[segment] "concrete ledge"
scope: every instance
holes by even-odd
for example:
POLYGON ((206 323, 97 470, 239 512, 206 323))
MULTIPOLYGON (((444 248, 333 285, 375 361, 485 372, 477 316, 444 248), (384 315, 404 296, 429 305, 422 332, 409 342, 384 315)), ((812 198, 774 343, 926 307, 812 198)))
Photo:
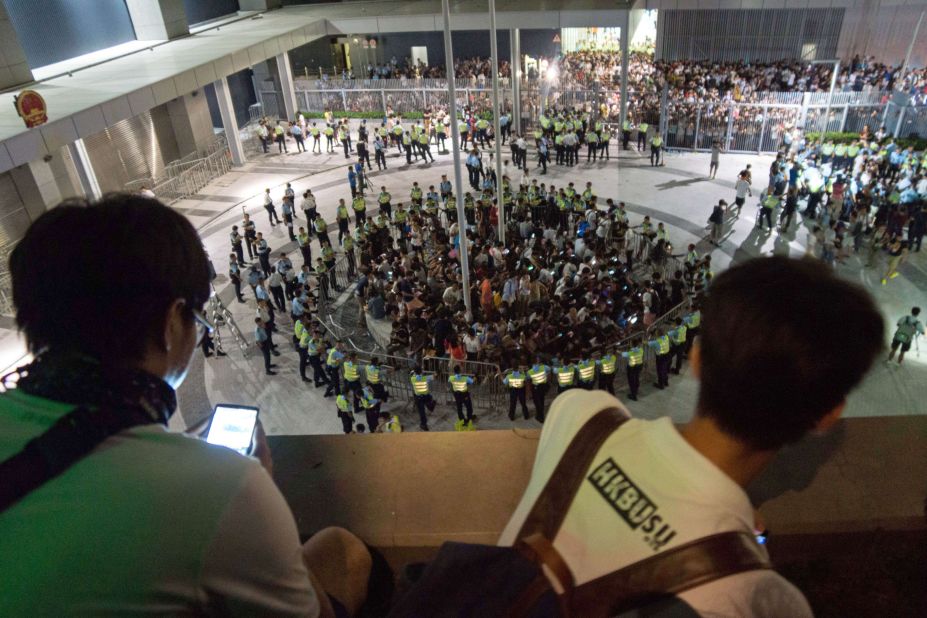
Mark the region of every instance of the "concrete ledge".
MULTIPOLYGON (((409 552, 437 547, 446 540, 494 543, 519 500, 531 471, 540 431, 509 431, 447 432, 338 436, 277 436, 269 439, 274 453, 276 481, 293 509, 301 533, 307 535, 325 526, 340 525, 350 529, 375 546, 409 552)), ((832 435, 810 438, 786 450, 749 490, 775 535, 852 533, 877 529, 896 530, 925 529, 924 501, 927 490, 927 416, 847 419, 832 435)))

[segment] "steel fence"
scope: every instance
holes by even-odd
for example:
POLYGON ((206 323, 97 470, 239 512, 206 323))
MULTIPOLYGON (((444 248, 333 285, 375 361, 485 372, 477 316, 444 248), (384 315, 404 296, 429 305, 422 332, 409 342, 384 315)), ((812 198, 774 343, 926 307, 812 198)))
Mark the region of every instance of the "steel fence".
MULTIPOLYGON (((740 152, 775 152, 782 143, 785 131, 796 127, 806 132, 861 132, 867 125, 872 132, 884 123, 895 136, 927 135, 927 107, 911 105, 911 98, 901 93, 872 92, 755 92, 741 98, 702 102, 667 96, 665 92, 643 90, 628 92, 629 108, 636 123, 645 122, 664 131, 667 148, 707 151, 716 140, 728 150, 740 152)), ((401 80, 299 80, 297 96, 303 109, 317 113, 325 111, 352 113, 373 112, 408 114, 429 108, 446 107, 448 103, 446 79, 401 80)), ((598 113, 604 109, 603 121, 618 123, 621 93, 614 84, 552 84, 536 81, 524 81, 521 87, 521 122, 526 130, 536 125, 540 114, 554 107, 598 113)), ((471 79, 458 79, 457 106, 481 109, 491 109, 491 89, 488 82, 471 79)), ((501 95, 504 109, 512 110, 514 97, 510 80, 502 80, 501 95)), ((277 93, 261 93, 266 109, 277 104, 277 93)))
POLYGON ((165 166, 163 174, 156 178, 144 178, 131 181, 124 186, 125 191, 138 191, 143 187, 149 187, 161 202, 169 204, 194 195, 213 180, 226 174, 232 167, 231 157, 224 134, 221 134, 204 153, 195 153, 165 166))
POLYGON ((474 383, 469 390, 474 408, 484 410, 501 410, 504 404, 505 388, 500 380, 502 372, 498 364, 467 360, 457 361, 446 357, 426 356, 422 361, 422 369, 434 375, 432 394, 440 402, 447 404, 453 403, 452 390, 449 385, 448 378, 455 366, 460 366, 462 374, 468 375, 474 378, 474 383))

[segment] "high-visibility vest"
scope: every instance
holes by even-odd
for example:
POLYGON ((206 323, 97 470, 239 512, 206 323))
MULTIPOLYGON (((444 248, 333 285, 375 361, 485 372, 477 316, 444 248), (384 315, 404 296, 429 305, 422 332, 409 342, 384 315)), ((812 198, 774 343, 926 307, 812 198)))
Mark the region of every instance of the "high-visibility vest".
POLYGON ((336 399, 336 404, 339 411, 347 413, 351 412, 351 406, 347 399, 343 394, 339 394, 336 399))
POLYGON ((325 233, 327 229, 327 225, 324 220, 320 215, 318 218, 317 216, 313 222, 314 229, 318 233, 325 233))
POLYGON ((302 333, 299 339, 299 347, 308 350, 309 343, 313 340, 308 329, 304 328, 302 333))
POLYGON ((532 384, 536 385, 545 384, 547 381, 547 367, 542 365, 540 366, 534 366, 528 370, 528 376, 530 377, 532 384))
POLYGON ((835 146, 834 153, 837 157, 842 157, 846 155, 847 149, 846 144, 839 144, 835 146))
POLYGON ((310 356, 314 356, 318 354, 318 345, 319 343, 317 339, 313 338, 309 338, 309 339, 306 343, 307 352, 310 356))
POLYGON ((861 148, 858 144, 854 144, 847 147, 847 156, 854 158, 859 154, 861 148))
POLYGON ((327 365, 333 367, 337 367, 339 363, 339 359, 335 359, 335 354, 338 353, 337 348, 333 348, 328 352, 327 359, 327 365))
POLYGON ((460 122, 458 126, 459 132, 462 135, 468 133, 469 128, 466 122, 460 122))
POLYGON ((364 198, 358 195, 352 202, 352 208, 357 212, 364 212, 366 207, 364 198))
POLYGON ((675 336, 675 343, 678 345, 684 344, 686 341, 687 331, 687 327, 684 325, 680 325, 674 330, 675 336))
POLYGON ((609 354, 602 357, 601 361, 602 369, 602 373, 606 375, 610 375, 616 372, 617 360, 616 356, 612 354, 609 354))
POLYGON ((304 326, 301 320, 296 320, 294 327, 294 338, 298 340, 301 339, 304 330, 304 326))
POLYGON ((638 131, 642 133, 646 134, 649 128, 649 124, 643 122, 638 125, 638 131))
POLYGON ((572 366, 563 366, 555 368, 555 372, 557 373, 557 381, 560 386, 568 386, 572 384, 574 379, 574 370, 572 366))
POLYGON ((631 129, 631 123, 627 120, 623 122, 622 127, 623 131, 630 131, 631 129))
POLYGON ((386 204, 390 202, 391 198, 391 194, 387 192, 381 192, 378 198, 378 202, 381 204, 386 204))
POLYGON ((402 432, 401 425, 399 421, 398 416, 394 415, 384 426, 384 431, 387 432, 399 433, 402 432))
POLYGON ((700 324, 700 311, 696 311, 684 317, 687 324, 690 329, 697 329, 700 324))
POLYGON ((523 373, 516 371, 514 371, 509 373, 507 377, 508 382, 508 386, 513 389, 517 389, 523 387, 525 383, 525 378, 523 373))
POLYGON ((339 205, 336 210, 336 220, 349 220, 349 213, 346 206, 343 205, 339 205))
POLYGON ((380 370, 378 366, 372 365, 367 365, 365 368, 365 375, 368 383, 373 384, 378 384, 380 381, 380 370))
POLYGON ((411 190, 410 194, 411 198, 416 200, 421 199, 422 195, 422 191, 420 187, 413 187, 411 190))
POLYGON ((364 409, 370 409, 374 408, 377 404, 375 399, 369 391, 369 389, 365 387, 362 391, 360 399, 361 404, 364 409))
POLYGON ((403 130, 401 125, 397 123, 397 125, 393 127, 392 132, 395 135, 400 136, 403 134, 403 130))
POLYGON ((405 133, 402 137, 402 145, 407 146, 411 145, 411 139, 409 135, 405 133))
POLYGON ((821 151, 823 155, 828 156, 833 155, 836 147, 832 144, 826 144, 821 147, 821 151))
POLYGON ((593 380, 595 375, 595 363, 591 360, 581 360, 577 365, 580 380, 584 382, 589 382, 593 380))
POLYGON ((424 375, 411 374, 410 379, 414 394, 417 395, 425 395, 429 394, 429 387, 427 379, 424 375))
POLYGON ((468 379, 466 376, 456 375, 457 374, 450 376, 448 380, 451 383, 453 392, 467 393, 468 389, 468 379))
POLYGON ((644 354, 642 348, 638 347, 633 347, 628 352, 628 363, 629 367, 640 366, 643 362, 643 358, 644 354))
POLYGON ((344 375, 345 380, 349 381, 354 382, 358 381, 359 376, 356 364, 350 361, 347 361, 343 363, 344 375))
POLYGON ((670 342, 668 336, 663 335, 655 339, 658 345, 658 355, 663 355, 669 353, 670 349, 670 342))
POLYGON ((662 146, 663 141, 661 136, 657 135, 658 136, 653 137, 651 141, 652 146, 657 148, 662 146))

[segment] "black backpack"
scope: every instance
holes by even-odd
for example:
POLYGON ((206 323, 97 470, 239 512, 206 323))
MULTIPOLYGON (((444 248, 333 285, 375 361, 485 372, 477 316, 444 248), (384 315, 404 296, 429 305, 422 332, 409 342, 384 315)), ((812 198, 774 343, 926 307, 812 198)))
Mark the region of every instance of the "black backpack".
POLYGON ((410 617, 469 617, 490 618, 507 616, 600 618, 614 615, 661 600, 696 586, 743 571, 771 568, 767 555, 751 535, 743 532, 720 533, 688 543, 577 586, 569 567, 551 544, 599 447, 627 419, 616 407, 601 411, 589 420, 574 437, 524 522, 513 547, 503 547, 446 542, 417 582, 397 603, 389 615, 394 618, 410 617), (561 592, 555 591, 550 579, 555 579, 561 592), (542 569, 542 564, 551 573, 549 577, 542 569))

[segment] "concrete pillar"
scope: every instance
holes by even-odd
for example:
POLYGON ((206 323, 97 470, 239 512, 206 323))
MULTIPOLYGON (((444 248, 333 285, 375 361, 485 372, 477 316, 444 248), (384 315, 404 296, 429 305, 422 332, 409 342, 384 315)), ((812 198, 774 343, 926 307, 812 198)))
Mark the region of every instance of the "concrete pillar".
POLYGON ((214 82, 215 90, 224 129, 234 165, 239 166, 243 165, 245 161, 245 156, 238 128, 234 109, 226 76, 214 82))
POLYGON ((629 48, 630 41, 629 12, 624 10, 621 24, 621 81, 620 104, 619 126, 623 127, 624 123, 627 119, 628 93, 629 48))
POLYGON ((172 100, 165 104, 176 141, 178 158, 181 158, 189 154, 206 150, 213 142, 215 138, 207 98, 204 91, 198 90, 172 100))
POLYGON ((0 89, 3 89, 32 81, 33 77, 25 53, 20 44, 19 39, 3 3, 0 1, 0 89))
POLYGON ((239 8, 243 11, 260 11, 271 10, 279 8, 282 6, 282 0, 239 0, 239 8))
POLYGON ((69 167, 67 157, 63 156, 67 149, 63 147, 50 156, 24 164, 10 170, 10 175, 30 220, 34 221, 46 211, 56 206, 64 199, 83 195, 83 191, 75 185, 75 180, 72 176, 73 170, 69 167))
POLYGON ((515 133, 521 134, 522 130, 521 109, 521 90, 522 68, 520 48, 520 29, 512 29, 510 35, 511 60, 513 88, 513 120, 512 124, 515 133))
POLYGON ((283 101, 284 108, 287 119, 292 120, 296 117, 297 108, 295 90, 290 60, 287 52, 283 52, 275 57, 277 71, 277 75, 279 80, 281 97, 283 101))
POLYGON ((137 39, 141 41, 156 40, 169 40, 189 34, 189 29, 186 15, 183 0, 125 0, 137 39))
POLYGON ((97 200, 102 197, 102 191, 87 150, 82 138, 80 138, 68 146, 71 157, 74 164, 81 187, 81 191, 88 199, 97 200))

